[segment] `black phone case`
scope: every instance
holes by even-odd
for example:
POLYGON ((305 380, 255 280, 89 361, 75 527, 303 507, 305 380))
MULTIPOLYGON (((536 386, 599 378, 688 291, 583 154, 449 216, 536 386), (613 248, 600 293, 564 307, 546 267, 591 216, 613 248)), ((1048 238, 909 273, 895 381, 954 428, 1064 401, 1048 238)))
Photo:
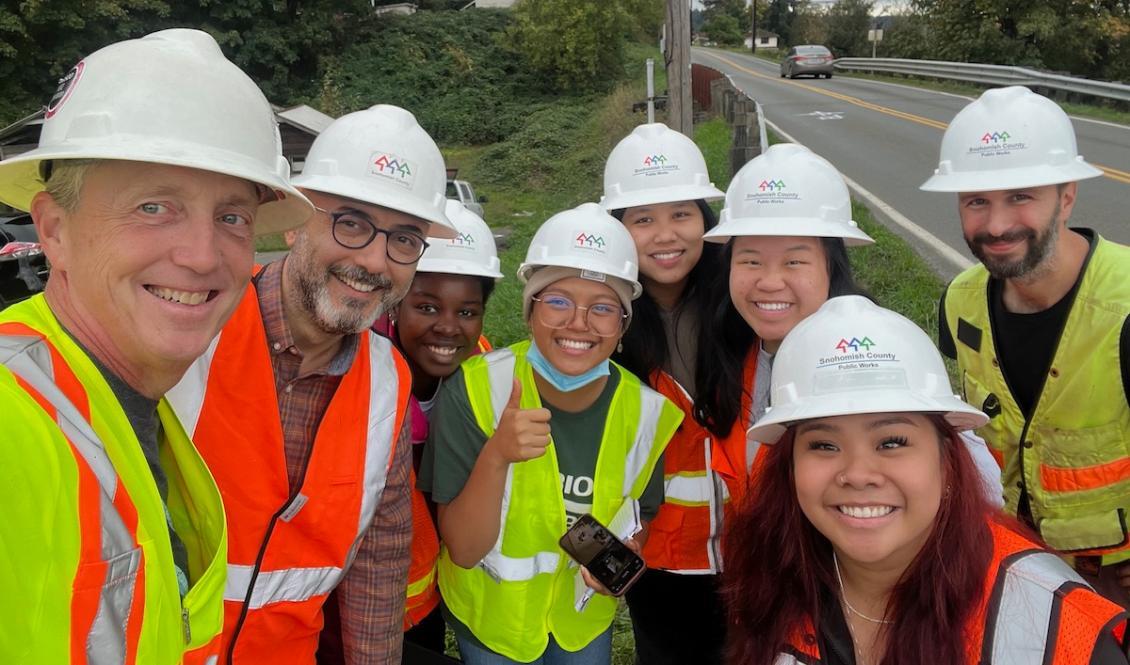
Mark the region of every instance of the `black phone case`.
POLYGON ((561 548, 586 569, 615 596, 620 596, 643 572, 645 565, 643 559, 620 541, 615 535, 591 515, 587 514, 581 516, 559 541, 561 548), (593 544, 588 544, 586 535, 588 529, 594 531, 592 535, 593 544), (587 551, 579 551, 578 545, 588 545, 587 551))

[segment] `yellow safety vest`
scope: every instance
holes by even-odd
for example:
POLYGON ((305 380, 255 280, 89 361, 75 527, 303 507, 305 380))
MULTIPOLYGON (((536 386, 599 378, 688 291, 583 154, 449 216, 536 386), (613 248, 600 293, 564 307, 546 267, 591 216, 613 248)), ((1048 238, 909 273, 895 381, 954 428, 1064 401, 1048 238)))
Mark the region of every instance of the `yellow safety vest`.
POLYGON ((990 423, 978 430, 1002 463, 1006 510, 1016 515, 1021 492, 1026 489, 1035 526, 1050 547, 1075 555, 1104 555, 1104 564, 1130 558, 1130 537, 1127 530, 1130 510, 1130 412, 1120 370, 1120 334, 1130 311, 1130 249, 1096 237, 1072 306, 1031 417, 1026 420, 1004 380, 993 337, 988 296, 989 274, 981 264, 970 268, 952 282, 945 297, 945 317, 956 348, 965 400, 991 415, 990 423))
POLYGON ((191 586, 181 601, 164 506, 135 432, 105 379, 83 350, 63 331, 41 294, 0 313, 0 418, 5 424, 0 456, 0 476, 8 496, 0 526, 0 585, 4 602, 0 604, 0 663, 63 664, 67 663, 169 665, 180 663, 214 663, 222 624, 226 544, 225 520, 220 496, 213 479, 166 401, 157 407, 163 433, 159 453, 169 481, 168 516, 187 548, 191 586))
MULTIPOLYGON (((502 503, 501 530, 496 546, 470 571, 454 564, 444 546, 439 559, 439 585, 445 604, 487 647, 509 658, 524 662, 534 661, 545 651, 550 633, 565 651, 581 650, 610 626, 616 610, 616 599, 598 595, 580 612, 575 611, 575 583, 579 570, 557 544, 566 529, 566 515, 555 449, 552 440, 544 456, 509 466, 502 503)), ((606 525, 626 500, 639 500, 662 453, 683 418, 682 410, 615 364, 620 379, 610 404, 594 472, 592 515, 606 525)), ((470 403, 480 429, 490 437, 509 398, 515 376, 522 384, 521 408, 542 408, 530 364, 525 360, 529 341, 467 360, 462 367, 470 403)))

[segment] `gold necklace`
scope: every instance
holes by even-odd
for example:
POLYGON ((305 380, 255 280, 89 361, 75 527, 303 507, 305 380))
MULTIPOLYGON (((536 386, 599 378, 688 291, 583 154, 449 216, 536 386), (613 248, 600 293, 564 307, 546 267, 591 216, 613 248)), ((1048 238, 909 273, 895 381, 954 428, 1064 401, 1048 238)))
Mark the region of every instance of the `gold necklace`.
POLYGON ((834 566, 841 595, 841 598, 847 609, 858 616, 872 623, 883 625, 893 624, 893 620, 877 619, 869 616, 856 609, 847 599, 836 554, 833 551, 833 556, 834 566))

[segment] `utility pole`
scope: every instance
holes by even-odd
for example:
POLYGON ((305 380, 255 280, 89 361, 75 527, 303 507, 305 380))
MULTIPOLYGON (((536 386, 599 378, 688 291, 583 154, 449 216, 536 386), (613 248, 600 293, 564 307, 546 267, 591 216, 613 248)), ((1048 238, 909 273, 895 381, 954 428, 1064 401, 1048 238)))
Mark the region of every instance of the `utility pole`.
POLYGON ((751 16, 751 52, 756 54, 757 48, 757 4, 758 0, 751 0, 750 6, 751 16))
POLYGON ((666 55, 668 86, 668 119, 670 127, 688 136, 693 135, 693 123, 691 87, 690 42, 691 37, 689 0, 667 0, 667 51, 666 55))

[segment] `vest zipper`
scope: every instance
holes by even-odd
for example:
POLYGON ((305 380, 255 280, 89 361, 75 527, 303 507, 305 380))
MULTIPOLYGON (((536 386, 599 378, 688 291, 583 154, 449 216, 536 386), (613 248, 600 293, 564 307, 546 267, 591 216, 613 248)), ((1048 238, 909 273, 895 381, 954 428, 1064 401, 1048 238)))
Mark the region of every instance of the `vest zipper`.
MULTIPOLYGON (((1075 283, 1069 293, 1071 301, 1066 314, 1057 333, 1055 345, 1047 366, 1041 374, 1042 378, 1033 404, 1029 413, 1024 414, 1024 424, 1018 442, 1018 459, 1020 471, 1021 493, 1018 499, 1017 508, 1018 516, 1022 504, 1027 506, 1032 528, 1039 533, 1027 485, 1024 450, 1029 429, 1043 399, 1049 373, 1055 362, 1065 330, 1071 317, 1077 297, 1097 243, 1089 237, 1090 246, 1075 283)), ((992 316, 991 279, 986 284, 986 304, 989 310, 990 334, 993 339, 994 356, 998 363, 998 368, 1014 404, 1016 404, 1015 392, 1010 384, 1003 364, 1000 360, 997 350, 997 338, 994 321, 992 316)), ((1000 295, 1003 308, 1003 290, 1000 295)), ((1002 282, 1001 289, 1005 286, 1002 282)))
POLYGON ((246 620, 255 586, 273 531, 279 519, 290 507, 301 492, 309 462, 309 458, 313 453, 312 449, 304 462, 301 478, 287 501, 272 515, 257 554, 245 597, 230 640, 226 657, 227 665, 234 665, 234 653, 241 630, 246 620))

